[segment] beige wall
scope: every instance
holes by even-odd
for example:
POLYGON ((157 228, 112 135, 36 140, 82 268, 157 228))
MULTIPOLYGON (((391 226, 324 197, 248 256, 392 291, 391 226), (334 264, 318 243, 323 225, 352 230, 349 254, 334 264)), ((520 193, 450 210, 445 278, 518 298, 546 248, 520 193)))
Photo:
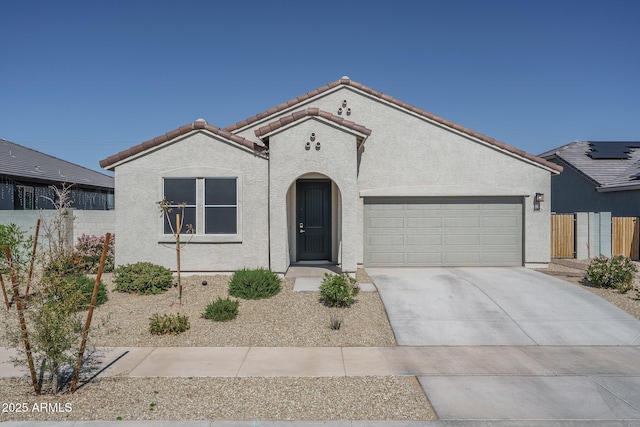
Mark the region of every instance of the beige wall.
POLYGON ((317 118, 309 118, 277 132, 270 136, 270 175, 269 179, 271 204, 270 208, 271 226, 271 268, 277 272, 285 272, 291 262, 295 260, 295 236, 297 232, 295 225, 295 190, 296 180, 302 178, 330 178, 333 182, 333 210, 332 233, 334 261, 342 265, 344 271, 355 272, 357 265, 357 237, 359 221, 357 215, 357 172, 356 136, 344 128, 326 122, 317 118), (315 132, 315 140, 307 151, 305 144, 315 132), (320 150, 316 150, 315 142, 321 142, 320 150))
MULTIPOLYGON (((546 264, 550 260, 549 237, 550 213, 549 209, 551 172, 540 165, 446 128, 350 87, 341 86, 317 99, 299 104, 290 110, 283 111, 280 116, 314 106, 336 115, 346 99, 350 112, 348 116, 345 107, 339 116, 373 130, 364 145, 357 170, 358 192, 356 202, 358 207, 356 231, 357 262, 361 263, 363 259, 362 232, 363 197, 375 196, 515 196, 523 196, 524 252, 523 257, 526 265, 546 264), (540 211, 533 212, 533 198, 536 193, 544 193, 547 201, 542 203, 540 211)), ((258 122, 239 133, 244 137, 251 138, 255 129, 278 118, 271 117, 263 122, 258 122)), ((273 152, 270 162, 277 161, 273 152)))
POLYGON ((186 271, 231 271, 245 267, 269 267, 268 244, 268 216, 266 210, 268 203, 268 162, 251 151, 234 143, 223 140, 205 131, 195 131, 170 142, 157 149, 119 165, 115 168, 116 190, 116 261, 118 265, 146 260, 176 270, 175 244, 170 236, 163 235, 163 222, 156 203, 163 198, 163 177, 238 177, 239 200, 238 236, 198 235, 192 238, 183 235, 181 241, 190 241, 181 250, 181 270, 186 271))

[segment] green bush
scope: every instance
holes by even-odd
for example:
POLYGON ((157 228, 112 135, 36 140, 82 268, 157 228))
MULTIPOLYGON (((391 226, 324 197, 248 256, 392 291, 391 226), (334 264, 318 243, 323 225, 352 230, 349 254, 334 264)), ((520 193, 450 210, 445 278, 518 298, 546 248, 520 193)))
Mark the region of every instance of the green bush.
POLYGON ((236 318, 238 314, 239 301, 228 298, 224 299, 218 297, 216 300, 207 305, 205 311, 202 315, 202 317, 208 319, 219 322, 224 322, 232 320, 236 318))
POLYGON ((139 262, 134 264, 129 264, 121 266, 115 269, 114 274, 114 281, 116 284, 115 290, 122 292, 142 294, 156 294, 163 293, 173 285, 173 277, 171 271, 167 268, 147 262, 139 262))
POLYGON ((27 235, 26 231, 14 223, 9 224, 0 224, 0 273, 6 274, 8 267, 4 247, 9 246, 13 264, 26 266, 28 264, 33 244, 33 237, 27 235))
POLYGON ((190 329, 190 325, 188 316, 179 314, 171 315, 160 315, 157 313, 150 318, 150 324, 149 329, 150 333, 157 335, 171 334, 176 335, 190 329))
MULTIPOLYGON (((82 299, 80 304, 78 307, 78 311, 88 309, 91 302, 95 280, 87 276, 80 274, 66 278, 68 283, 72 283, 74 288, 80 291, 82 295, 82 299)), ((103 282, 100 280, 95 307, 99 306, 105 303, 108 299, 108 294, 107 289, 103 282)))
POLYGON ((360 289, 355 279, 345 274, 340 275, 325 273, 320 289, 320 296, 325 305, 332 307, 350 307, 355 301, 354 297, 358 295, 360 289))
POLYGON ((45 275, 54 275, 62 277, 73 276, 79 275, 84 271, 80 257, 71 250, 61 252, 57 257, 50 260, 50 261, 46 266, 44 271, 45 275))
POLYGON ((623 256, 619 255, 610 259, 605 257, 600 257, 592 260, 585 273, 585 278, 595 286, 607 288, 614 288, 624 294, 633 288, 633 273, 639 271, 632 260, 623 256))
POLYGON ((229 294, 236 297, 246 299, 262 299, 271 297, 279 293, 281 289, 281 279, 273 272, 266 269, 260 268, 258 269, 244 269, 236 271, 230 280, 229 287, 229 294))

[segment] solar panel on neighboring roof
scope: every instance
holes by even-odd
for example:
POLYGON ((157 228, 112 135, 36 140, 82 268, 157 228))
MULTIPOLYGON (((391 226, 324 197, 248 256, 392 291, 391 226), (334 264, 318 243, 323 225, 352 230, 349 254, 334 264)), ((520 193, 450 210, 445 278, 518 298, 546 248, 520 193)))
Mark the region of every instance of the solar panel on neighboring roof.
POLYGON ((587 154, 594 159, 627 159, 631 158, 629 154, 631 153, 631 147, 635 148, 640 147, 640 143, 634 142, 588 142, 591 150, 587 154))

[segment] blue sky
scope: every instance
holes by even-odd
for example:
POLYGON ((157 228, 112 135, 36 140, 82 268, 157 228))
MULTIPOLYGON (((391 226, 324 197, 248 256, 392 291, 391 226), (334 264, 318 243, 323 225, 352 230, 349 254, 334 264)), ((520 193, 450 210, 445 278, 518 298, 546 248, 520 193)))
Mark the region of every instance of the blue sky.
POLYGON ((99 171, 99 160, 200 118, 222 128, 345 76, 452 121, 534 154, 577 140, 640 140, 640 2, 635 0, 579 1, 458 0, 374 1, 286 1, 108 0, 58 1, 0 0, 0 137, 99 171))

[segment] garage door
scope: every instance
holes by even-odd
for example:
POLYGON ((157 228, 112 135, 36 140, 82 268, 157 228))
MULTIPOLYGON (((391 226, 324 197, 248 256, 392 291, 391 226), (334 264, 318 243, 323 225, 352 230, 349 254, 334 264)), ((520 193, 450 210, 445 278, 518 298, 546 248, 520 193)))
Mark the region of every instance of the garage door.
POLYGON ((522 197, 497 197, 457 198, 366 198, 364 208, 364 265, 369 267, 380 266, 522 266, 522 197))

